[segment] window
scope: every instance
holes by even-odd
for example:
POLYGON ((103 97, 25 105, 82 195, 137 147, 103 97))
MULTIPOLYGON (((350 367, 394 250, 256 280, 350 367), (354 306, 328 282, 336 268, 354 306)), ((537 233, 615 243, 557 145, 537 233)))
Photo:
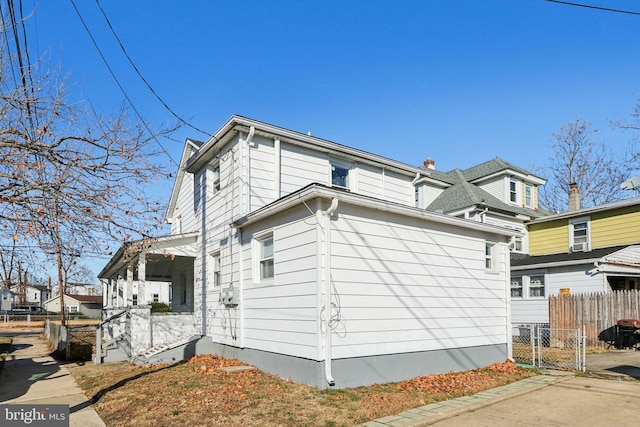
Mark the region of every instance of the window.
POLYGON ((523 250, 523 242, 522 237, 518 236, 517 235, 514 239, 514 246, 513 250, 517 252, 522 252, 523 250))
POLYGON ((211 254, 211 265, 210 270, 214 287, 219 287, 221 283, 221 277, 220 256, 220 252, 215 253, 211 254))
POLYGON ((414 191, 415 207, 419 207, 419 189, 417 186, 414 191))
POLYGON ((531 208, 535 207, 533 205, 533 187, 530 185, 526 185, 526 183, 524 187, 525 193, 525 207, 531 208))
POLYGON ((152 295, 152 301, 155 302, 159 302, 159 294, 155 293, 153 294, 152 295))
POLYGON ((349 168, 335 163, 331 163, 331 182, 332 186, 341 187, 347 189, 349 188, 349 168))
POLYGON ((510 202, 515 203, 517 203, 517 182, 515 181, 510 181, 510 202))
POLYGON ((261 281, 271 279, 274 277, 274 256, 273 237, 274 236, 270 235, 258 241, 259 247, 259 277, 261 281))
POLYGON ((217 193, 220 189, 220 166, 219 162, 214 163, 216 164, 212 164, 207 167, 207 186, 209 191, 209 195, 211 196, 217 193))
POLYGON ((132 304, 133 306, 137 306, 138 304, 138 296, 137 294, 133 294, 132 297, 132 304))
POLYGON ((496 247, 495 243, 486 242, 485 247, 485 269, 488 271, 494 271, 495 265, 495 260, 494 262, 495 254, 495 247, 496 247))
POLYGON ((571 220, 569 224, 570 242, 570 248, 571 252, 589 251, 590 230, 589 223, 589 218, 576 218, 578 219, 571 220))
POLYGON ((511 280, 511 297, 514 298, 522 298, 523 296, 523 284, 522 277, 512 277, 511 280))
POLYGON ((536 275, 534 276, 530 276, 529 281, 529 297, 545 297, 545 284, 543 275, 536 275))

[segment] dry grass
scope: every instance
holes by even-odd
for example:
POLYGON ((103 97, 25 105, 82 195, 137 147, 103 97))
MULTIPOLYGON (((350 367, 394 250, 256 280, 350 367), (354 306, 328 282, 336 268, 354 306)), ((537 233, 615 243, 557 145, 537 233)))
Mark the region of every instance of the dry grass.
POLYGON ((432 402, 475 393, 502 385, 533 375, 530 371, 520 369, 510 362, 494 365, 480 370, 420 377, 410 381, 338 390, 323 390, 285 380, 262 372, 257 369, 230 374, 219 371, 220 367, 240 365, 240 361, 220 358, 213 355, 201 355, 183 363, 142 367, 123 362, 94 365, 90 364, 67 366, 88 398, 93 402, 97 411, 108 426, 310 426, 352 426, 381 417, 394 414, 432 402))

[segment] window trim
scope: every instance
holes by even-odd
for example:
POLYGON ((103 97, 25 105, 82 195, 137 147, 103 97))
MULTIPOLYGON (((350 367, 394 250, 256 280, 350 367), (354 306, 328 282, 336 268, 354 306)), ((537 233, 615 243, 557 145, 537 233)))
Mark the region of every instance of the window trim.
POLYGON ((209 196, 213 196, 220 192, 221 188, 221 178, 220 163, 218 160, 207 165, 207 192, 209 196))
POLYGON ((534 186, 530 184, 525 183, 524 186, 524 206, 527 208, 534 208, 534 186), (531 191, 529 195, 527 195, 527 190, 531 191))
POLYGON ((253 236, 254 244, 254 269, 255 283, 266 283, 273 282, 275 278, 275 245, 273 231, 270 230, 253 236), (262 276, 264 272, 263 267, 263 262, 271 260, 271 275, 266 277, 262 276), (270 256, 264 257, 263 254, 264 243, 270 240, 271 242, 271 252, 270 256))
POLYGON ((518 203, 519 198, 518 185, 518 181, 514 180, 515 179, 510 179, 509 182, 508 192, 509 196, 509 203, 519 204, 518 203))
POLYGON ((510 280, 510 295, 511 299, 524 299, 524 276, 519 275, 521 276, 512 276, 510 280), (517 280, 515 279, 519 279, 519 286, 514 287, 514 280, 517 280), (514 291, 515 290, 519 290, 520 295, 516 296, 513 295, 514 291))
POLYGON ((591 250, 591 220, 589 216, 571 219, 570 219, 568 224, 569 232, 569 252, 582 252, 591 250), (585 237, 584 247, 580 249, 575 249, 576 244, 575 226, 582 223, 586 224, 585 237))
POLYGON ((217 288, 221 287, 221 266, 220 251, 217 251, 210 253, 210 257, 209 260, 211 264, 210 272, 212 277, 213 282, 213 288, 217 289, 217 288))
POLYGON ((354 186, 353 165, 342 161, 336 160, 329 160, 329 184, 333 187, 341 188, 347 190, 353 190, 354 186), (339 184, 334 183, 334 179, 333 174, 336 168, 342 169, 346 171, 345 184, 344 186, 339 184))
POLYGON ((485 254, 484 258, 485 262, 485 272, 497 272, 496 266, 497 262, 496 257, 498 245, 496 242, 489 241, 485 241, 485 254))
POLYGON ((527 294, 529 299, 546 299, 547 289, 546 273, 532 273, 527 276, 528 285, 527 288, 527 294), (540 286, 532 287, 531 282, 532 277, 542 277, 542 285, 540 286), (532 295, 531 293, 533 289, 542 289, 542 295, 532 295))

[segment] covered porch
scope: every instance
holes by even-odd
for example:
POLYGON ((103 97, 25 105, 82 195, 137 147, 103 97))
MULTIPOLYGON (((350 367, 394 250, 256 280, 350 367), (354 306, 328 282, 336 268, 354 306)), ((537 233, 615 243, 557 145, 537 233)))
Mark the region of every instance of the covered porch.
POLYGON ((107 310, 142 306, 157 302, 161 302, 170 306, 173 312, 194 312, 194 262, 199 232, 146 239, 128 243, 122 246, 98 275, 103 287, 103 308, 107 310))

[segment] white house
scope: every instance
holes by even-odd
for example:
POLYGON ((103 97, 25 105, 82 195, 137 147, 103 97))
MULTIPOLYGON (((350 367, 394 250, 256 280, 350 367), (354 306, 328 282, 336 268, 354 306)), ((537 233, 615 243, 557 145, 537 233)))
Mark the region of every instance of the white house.
POLYGON ((13 309, 14 304, 15 294, 8 289, 0 289, 0 311, 9 311, 13 309))
MULTIPOLYGON (((456 182, 430 167, 415 167, 346 146, 246 118, 233 115, 207 142, 187 141, 165 219, 171 224, 171 235, 125 244, 101 272, 108 309, 105 313, 130 323, 132 357, 162 342, 167 347, 190 336, 201 337, 198 349, 240 359, 268 372, 321 387, 347 387, 406 379, 425 374, 475 368, 503 361, 510 356, 509 247, 524 236, 516 230, 487 223, 487 217, 510 218, 525 213, 504 212, 492 206, 502 201, 481 188, 487 200, 470 200, 473 209, 449 211, 428 208, 446 189, 467 187, 467 177, 456 182), (151 302, 145 289, 155 281, 171 282, 173 316, 149 316, 143 305, 151 302), (134 304, 134 281, 139 293, 134 304)), ((504 196, 509 198, 509 178, 502 179, 504 196)))
POLYGON ((44 302, 51 297, 51 290, 46 286, 41 285, 19 284, 15 284, 10 287, 11 291, 16 295, 16 304, 25 305, 30 305, 40 307, 44 307, 44 302))
MULTIPOLYGON (((65 313, 81 313, 89 317, 100 318, 102 309, 102 296, 88 295, 81 295, 65 294, 63 299, 64 301, 65 313)), ((59 295, 49 299, 45 303, 45 309, 50 312, 61 312, 60 297, 59 295)))

